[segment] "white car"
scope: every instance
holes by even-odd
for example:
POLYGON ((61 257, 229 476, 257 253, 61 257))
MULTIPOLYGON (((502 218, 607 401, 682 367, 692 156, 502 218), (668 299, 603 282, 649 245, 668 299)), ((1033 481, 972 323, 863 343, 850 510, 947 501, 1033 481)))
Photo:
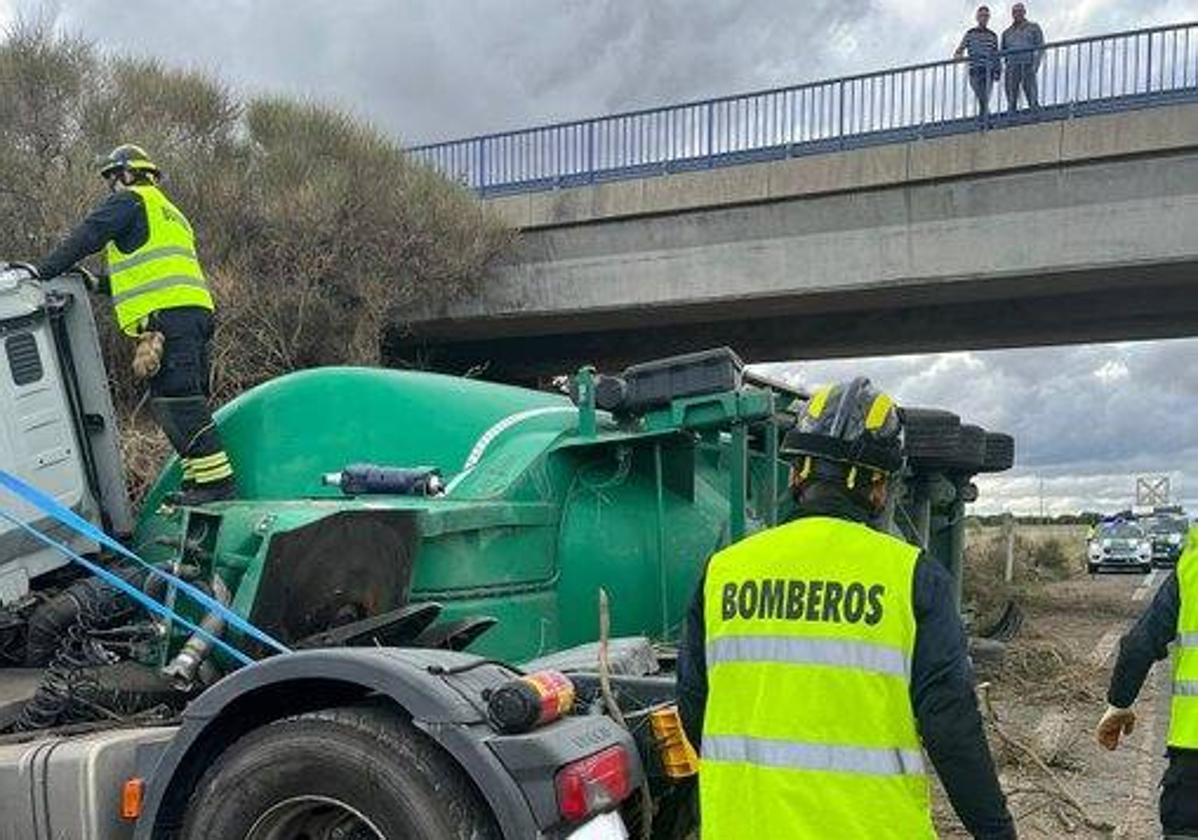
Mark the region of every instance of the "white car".
POLYGON ((1136 569, 1147 574, 1152 569, 1152 540, 1141 526, 1133 522, 1101 523, 1087 543, 1087 560, 1088 570, 1092 575, 1103 569, 1136 569))

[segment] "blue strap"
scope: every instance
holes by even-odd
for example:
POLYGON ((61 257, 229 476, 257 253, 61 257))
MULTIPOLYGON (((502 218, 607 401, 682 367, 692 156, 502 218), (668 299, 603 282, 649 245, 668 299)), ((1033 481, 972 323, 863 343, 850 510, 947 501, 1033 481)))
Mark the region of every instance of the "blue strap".
POLYGON ((119 576, 79 555, 64 545, 41 533, 28 524, 0 509, 0 518, 15 524, 43 543, 59 551, 114 588, 119 590, 150 611, 154 613, 179 623, 188 629, 198 634, 244 665, 253 664, 254 660, 203 628, 189 621, 158 602, 119 576))
POLYGON ((230 626, 282 653, 289 653, 290 649, 197 587, 146 562, 89 522, 41 491, 5 471, 0 469, 0 485, 62 524, 89 539, 132 561, 153 575, 169 582, 210 612, 217 614, 230 626))

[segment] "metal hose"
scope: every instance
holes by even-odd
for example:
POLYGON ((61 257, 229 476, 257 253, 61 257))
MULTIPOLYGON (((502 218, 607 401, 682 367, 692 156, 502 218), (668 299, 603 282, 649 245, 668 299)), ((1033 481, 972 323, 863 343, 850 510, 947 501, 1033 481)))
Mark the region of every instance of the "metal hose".
MULTIPOLYGON (((173 681, 176 687, 182 690, 189 690, 194 684, 201 665, 207 659, 212 647, 211 640, 200 633, 193 633, 175 658, 162 669, 162 673, 173 681)), ((217 613, 208 613, 200 623, 201 629, 212 636, 219 637, 225 628, 225 620, 217 613)), ((223 606, 228 606, 231 601, 231 593, 220 575, 214 573, 211 582, 212 596, 223 606)))

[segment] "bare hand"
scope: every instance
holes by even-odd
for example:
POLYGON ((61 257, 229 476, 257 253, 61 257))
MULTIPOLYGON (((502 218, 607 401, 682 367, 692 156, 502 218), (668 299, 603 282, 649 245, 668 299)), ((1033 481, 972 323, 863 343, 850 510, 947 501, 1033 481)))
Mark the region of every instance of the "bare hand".
POLYGON ((1112 751, 1116 749, 1122 735, 1130 735, 1135 728, 1136 714, 1130 709, 1121 709, 1109 705, 1098 725, 1096 735, 1099 744, 1106 749, 1112 751))

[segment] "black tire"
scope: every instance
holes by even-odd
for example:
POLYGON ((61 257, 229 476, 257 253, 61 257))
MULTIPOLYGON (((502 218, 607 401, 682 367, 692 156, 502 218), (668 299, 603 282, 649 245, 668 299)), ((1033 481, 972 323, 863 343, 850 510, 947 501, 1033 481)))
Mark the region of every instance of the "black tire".
POLYGON ((1096 575, 1100 570, 1099 564, 1089 563, 1088 562, 1087 567, 1088 573, 1092 576, 1096 575))
MULTIPOLYGON (((287 802, 311 797, 313 810, 327 809, 330 801, 341 807, 349 819, 364 818, 348 836, 379 836, 385 838, 445 838, 449 840, 489 840, 500 836, 489 809, 463 772, 438 746, 395 711, 380 705, 370 704, 317 711, 277 721, 250 732, 227 749, 200 780, 189 801, 180 840, 243 840, 290 807, 287 802)), ((306 836, 306 831, 294 831, 295 838, 306 836)), ((291 837, 286 830, 276 836, 291 837)))
POLYGON ((981 427, 973 425, 961 425, 958 448, 951 467, 956 471, 972 474, 981 470, 985 461, 986 451, 986 433, 981 427))
POLYGON ((985 437, 985 452, 981 471, 987 473, 1003 472, 1012 468, 1014 464, 1015 446, 1014 438, 1008 434, 986 432, 985 437))
POLYGON ((950 412, 935 409, 903 408, 899 410, 902 417, 907 455, 913 467, 924 467, 935 468, 951 463, 958 450, 961 424, 958 416, 950 412))

